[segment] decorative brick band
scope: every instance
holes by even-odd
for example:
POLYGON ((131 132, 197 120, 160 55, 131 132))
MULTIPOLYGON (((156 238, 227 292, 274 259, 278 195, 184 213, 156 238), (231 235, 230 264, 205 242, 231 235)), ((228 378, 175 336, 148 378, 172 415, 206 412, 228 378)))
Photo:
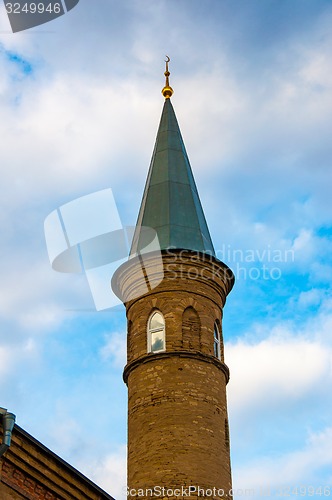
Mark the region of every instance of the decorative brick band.
POLYGON ((60 497, 45 487, 22 470, 9 463, 7 460, 4 460, 2 466, 2 482, 7 485, 12 489, 29 500, 64 500, 63 497, 60 497))
POLYGON ((199 360, 210 364, 214 364, 218 368, 224 373, 227 385, 230 377, 229 369, 227 365, 215 357, 208 354, 205 354, 198 351, 187 351, 183 350, 181 351, 168 351, 157 353, 150 353, 133 361, 125 366, 123 374, 123 381, 127 384, 129 374, 139 365, 148 363, 154 361, 158 361, 167 358, 177 357, 182 358, 187 358, 199 360))

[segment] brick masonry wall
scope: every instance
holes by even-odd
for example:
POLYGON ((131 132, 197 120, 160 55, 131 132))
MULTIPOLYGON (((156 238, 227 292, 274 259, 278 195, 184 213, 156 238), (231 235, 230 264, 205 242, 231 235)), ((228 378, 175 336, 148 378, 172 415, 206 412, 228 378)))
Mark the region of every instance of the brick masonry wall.
POLYGON ((49 488, 45 487, 40 483, 9 462, 4 459, 2 463, 1 488, 0 486, 1 495, 1 499, 7 500, 7 499, 20 499, 24 498, 30 500, 63 500, 63 497, 60 497, 50 490, 49 488))
MULTIPOLYGON (((141 263, 134 259, 120 268, 115 278, 119 290, 125 300, 128 322, 128 362, 123 376, 128 385, 128 487, 133 490, 161 487, 171 490, 194 485, 206 489, 214 489, 227 492, 231 489, 231 476, 226 391, 228 379, 228 369, 223 361, 223 347, 221 361, 214 356, 214 323, 222 324, 222 312, 226 297, 233 284, 231 272, 217 261, 189 252, 163 253, 163 266, 161 270, 154 256, 144 256, 142 273, 141 263), (150 315, 154 310, 158 310, 164 315, 166 331, 166 351, 161 353, 147 353, 147 328, 150 315)), ((215 494, 212 498, 227 498, 226 495, 215 494)))
MULTIPOLYGON (((22 499, 33 500, 113 500, 113 498, 72 467, 36 440, 16 424, 13 431, 11 446, 0 459, 0 500, 18 500, 22 499)), ((0 425, 0 440, 2 437, 2 430, 0 425)))
POLYGON ((130 373, 128 380, 129 404, 128 450, 129 470, 128 486, 135 488, 161 486, 172 488, 194 485, 206 488, 231 488, 229 449, 225 437, 225 421, 227 417, 225 379, 224 373, 212 363, 196 359, 176 356, 165 356, 145 364, 140 365, 130 373))

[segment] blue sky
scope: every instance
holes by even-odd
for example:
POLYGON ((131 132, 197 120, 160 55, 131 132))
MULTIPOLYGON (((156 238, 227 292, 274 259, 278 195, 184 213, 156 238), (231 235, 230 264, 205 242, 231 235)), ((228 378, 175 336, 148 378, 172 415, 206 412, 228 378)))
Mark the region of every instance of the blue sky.
POLYGON ((55 273, 49 263, 43 233, 44 220, 53 210, 79 197, 111 187, 124 225, 135 224, 163 104, 162 93, 165 54, 169 54, 174 106, 192 166, 215 248, 236 274, 237 281, 224 309, 225 358, 232 372, 228 392, 234 489, 253 489, 255 493, 248 498, 259 499, 259 487, 270 488, 272 498, 279 488, 310 486, 316 488, 332 485, 332 304, 330 286, 332 275, 331 149, 332 83, 332 3, 320 0, 154 0, 128 0, 124 2, 82 0, 71 12, 48 24, 26 32, 12 34, 4 8, 0 6, 0 90, 1 174, 0 223, 1 232, 0 369, 1 405, 17 415, 17 423, 120 500, 124 498, 126 433, 126 389, 121 377, 125 358, 125 316, 123 308, 96 313, 85 276, 55 273))

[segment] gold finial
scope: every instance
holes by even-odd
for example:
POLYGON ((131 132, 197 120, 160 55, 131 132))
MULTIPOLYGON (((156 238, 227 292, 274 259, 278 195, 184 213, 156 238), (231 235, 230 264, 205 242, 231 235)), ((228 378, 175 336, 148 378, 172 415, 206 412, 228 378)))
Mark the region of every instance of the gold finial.
POLYGON ((168 68, 168 64, 170 61, 169 55, 168 57, 166 54, 166 58, 168 58, 165 60, 166 64, 166 70, 164 74, 166 78, 166 82, 165 86, 161 91, 165 99, 169 99, 172 95, 174 91, 173 90, 170 86, 169 83, 169 79, 170 73, 168 68))

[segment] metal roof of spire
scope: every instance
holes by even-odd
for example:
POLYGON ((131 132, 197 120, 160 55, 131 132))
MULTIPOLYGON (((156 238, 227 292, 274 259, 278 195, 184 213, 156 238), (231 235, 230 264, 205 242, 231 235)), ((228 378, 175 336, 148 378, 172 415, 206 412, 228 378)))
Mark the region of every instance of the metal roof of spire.
POLYGON ((138 218, 130 254, 132 255, 146 247, 142 227, 151 227, 157 232, 161 251, 171 248, 192 250, 215 255, 214 249, 198 194, 192 171, 178 124, 170 98, 174 91, 169 84, 169 77, 168 64, 170 60, 167 55, 166 66, 166 84, 162 91, 165 100, 158 132, 138 218))

